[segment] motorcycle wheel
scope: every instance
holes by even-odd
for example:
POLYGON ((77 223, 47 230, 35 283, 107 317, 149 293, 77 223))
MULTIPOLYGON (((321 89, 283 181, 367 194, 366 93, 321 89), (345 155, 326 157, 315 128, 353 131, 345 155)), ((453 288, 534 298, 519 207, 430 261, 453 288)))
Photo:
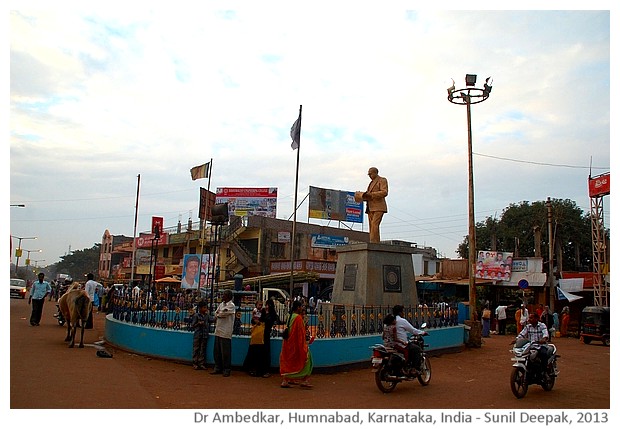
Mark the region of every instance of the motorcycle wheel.
POLYGON ((382 367, 379 371, 375 372, 375 381, 377 386, 381 392, 385 393, 389 393, 393 391, 396 387, 397 383, 396 381, 387 381, 386 379, 388 372, 386 368, 382 367))
POLYGON ((515 367, 512 371, 510 376, 511 390, 513 394, 516 398, 520 399, 526 396, 528 390, 528 386, 526 378, 526 374, 524 369, 515 367))
POLYGON ((426 356, 423 358, 422 369, 419 373, 417 378, 419 382, 422 386, 425 386, 429 384, 431 379, 431 366, 430 361, 426 356))
POLYGON ((549 391, 553 389, 555 383, 555 379, 556 377, 552 374, 553 368, 548 368, 543 375, 543 379, 541 384, 542 388, 546 391, 549 391))

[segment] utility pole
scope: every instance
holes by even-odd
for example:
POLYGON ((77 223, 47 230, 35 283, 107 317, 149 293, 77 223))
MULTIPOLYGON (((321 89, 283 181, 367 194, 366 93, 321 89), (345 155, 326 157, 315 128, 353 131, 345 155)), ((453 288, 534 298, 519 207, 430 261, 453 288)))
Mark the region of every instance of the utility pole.
MULTIPOLYGON (((553 286, 555 286, 554 278, 553 265, 554 257, 553 252, 554 246, 553 239, 552 216, 552 207, 550 197, 548 197, 546 202, 547 212, 548 241, 549 264, 547 284, 545 294, 545 304, 552 306, 551 294, 553 286)), ((552 310, 554 309, 550 307, 552 310)))

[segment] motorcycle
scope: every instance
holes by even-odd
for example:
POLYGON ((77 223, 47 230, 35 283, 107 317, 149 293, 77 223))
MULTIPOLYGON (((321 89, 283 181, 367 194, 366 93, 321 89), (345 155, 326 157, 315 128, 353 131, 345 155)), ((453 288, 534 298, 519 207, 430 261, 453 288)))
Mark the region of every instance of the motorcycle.
MULTIPOLYGON (((429 347, 425 343, 423 337, 429 334, 425 333, 422 335, 413 335, 409 340, 410 343, 417 344, 422 351, 422 360, 421 369, 413 368, 407 361, 403 353, 391 347, 387 347, 382 344, 377 344, 371 347, 373 354, 371 362, 372 364, 372 371, 375 375, 375 382, 380 391, 384 393, 390 393, 395 389, 398 383, 405 381, 411 381, 417 379, 422 386, 429 385, 431 378, 431 366, 430 361, 424 352, 424 348, 429 347)), ((422 329, 426 328, 426 324, 422 324, 422 329)))
POLYGON ((516 398, 520 399, 524 397, 527 393, 529 385, 538 384, 546 391, 552 390, 559 372, 557 368, 557 360, 560 356, 556 354, 557 349, 554 344, 547 344, 547 357, 546 362, 542 362, 539 355, 541 347, 545 347, 545 345, 520 338, 516 340, 511 351, 514 355, 510 360, 514 362, 510 378, 511 388, 512 392, 516 398))
POLYGON ((57 318, 58 323, 61 327, 62 326, 65 324, 65 319, 63 314, 58 304, 56 304, 57 310, 57 311, 54 315, 53 313, 53 317, 57 318))

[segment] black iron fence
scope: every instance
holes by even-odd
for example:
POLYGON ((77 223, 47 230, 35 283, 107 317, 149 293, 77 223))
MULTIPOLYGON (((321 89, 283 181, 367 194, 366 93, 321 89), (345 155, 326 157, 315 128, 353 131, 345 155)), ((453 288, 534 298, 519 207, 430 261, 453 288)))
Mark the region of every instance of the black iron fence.
MULTIPOLYGON (((191 319, 196 310, 196 304, 201 298, 189 295, 180 299, 167 300, 163 298, 151 300, 140 297, 135 299, 129 294, 128 296, 116 296, 108 306, 108 312, 117 320, 147 327, 185 331, 191 331, 191 319)), ((304 316, 308 333, 320 338, 333 338, 381 334, 383 330, 383 318, 391 312, 391 306, 375 306, 343 305, 323 302, 316 310, 304 316)), ((421 328, 426 323, 425 329, 432 329, 458 325, 458 312, 455 306, 433 307, 411 306, 404 309, 404 316, 414 327, 421 328)), ((237 310, 233 331, 233 335, 250 335, 252 308, 240 306, 237 310)), ((284 328, 289 313, 285 310, 281 310, 279 317, 282 322, 272 328, 271 337, 279 337, 284 328)), ((212 324, 211 331, 215 330, 212 324)))

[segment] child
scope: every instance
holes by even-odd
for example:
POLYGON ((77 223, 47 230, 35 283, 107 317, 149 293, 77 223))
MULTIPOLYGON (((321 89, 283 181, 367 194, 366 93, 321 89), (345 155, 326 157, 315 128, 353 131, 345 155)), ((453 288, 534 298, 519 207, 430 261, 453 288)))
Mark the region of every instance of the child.
POLYGON ((383 340, 384 346, 389 347, 394 347, 396 342, 396 334, 395 330, 396 326, 396 320, 394 314, 389 314, 384 318, 383 325, 384 323, 383 330, 383 340))
POLYGON ((205 355, 207 342, 209 334, 209 316, 207 313, 207 302, 202 301, 197 304, 197 312, 192 317, 191 327, 193 328, 193 347, 192 358, 193 368, 196 370, 201 370, 206 369, 206 359, 205 355))
POLYGON ((256 306, 253 310, 252 313, 252 325, 254 325, 258 323, 261 317, 262 313, 263 304, 262 301, 257 301, 256 306))

